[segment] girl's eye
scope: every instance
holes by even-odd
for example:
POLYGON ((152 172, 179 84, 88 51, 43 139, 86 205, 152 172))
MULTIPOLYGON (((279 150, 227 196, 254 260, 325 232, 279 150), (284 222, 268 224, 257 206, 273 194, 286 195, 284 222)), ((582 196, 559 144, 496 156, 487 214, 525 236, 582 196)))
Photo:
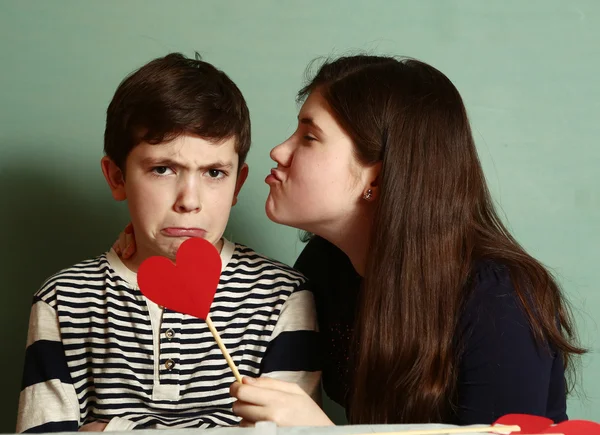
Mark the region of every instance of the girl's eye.
POLYGON ((311 141, 315 141, 318 140, 314 137, 309 135, 305 135, 304 138, 306 140, 311 141))

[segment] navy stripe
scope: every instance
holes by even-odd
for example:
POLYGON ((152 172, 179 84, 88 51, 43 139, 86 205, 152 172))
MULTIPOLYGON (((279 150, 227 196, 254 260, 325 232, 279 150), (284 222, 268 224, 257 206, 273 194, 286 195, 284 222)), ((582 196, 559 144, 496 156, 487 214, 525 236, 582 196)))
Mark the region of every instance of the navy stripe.
POLYGON ((233 292, 228 288, 215 294, 214 302, 230 302, 237 303, 249 299, 254 299, 267 300, 271 298, 275 300, 292 293, 296 286, 277 283, 272 284, 259 285, 248 285, 242 284, 245 288, 245 292, 233 291, 233 292))
POLYGON ((95 312, 89 309, 90 305, 86 305, 86 311, 76 312, 69 312, 68 316, 73 319, 94 319, 101 320, 118 321, 130 323, 134 321, 142 323, 150 324, 149 318, 147 312, 144 313, 138 317, 135 317, 131 315, 122 315, 122 313, 118 313, 113 311, 105 311, 105 307, 99 312, 95 312))
MULTIPOLYGON (((147 385, 147 388, 143 388, 142 386, 130 383, 110 382, 105 383, 96 381, 94 384, 103 388, 114 390, 117 389, 129 390, 151 396, 152 394, 152 389, 153 385, 152 382, 147 385)), ((110 379, 112 380, 115 376, 111 376, 110 379)), ((134 396, 137 398, 138 396, 134 396)))
MULTIPOLYGON (((240 312, 235 315, 236 320, 246 319, 250 319, 253 324, 257 324, 263 326, 273 323, 274 322, 269 322, 259 319, 255 319, 252 317, 258 316, 262 316, 268 318, 273 317, 273 311, 263 310, 258 310, 251 312, 240 312)), ((226 323, 231 320, 231 316, 227 316, 213 315, 211 312, 211 319, 214 324, 222 323, 226 323)), ((186 317, 181 320, 182 326, 192 324, 200 323, 205 325, 205 321, 190 317, 186 317)))
MULTIPOLYGON (((78 371, 88 368, 93 369, 109 369, 124 370, 141 374, 153 374, 153 364, 151 360, 143 363, 149 368, 136 367, 132 367, 126 363, 113 363, 85 360, 79 355, 69 356, 69 361, 78 362, 82 364, 72 366, 71 371, 78 371)), ((194 366, 201 363, 204 370, 219 370, 228 366, 223 361, 223 356, 219 353, 213 355, 206 355, 200 358, 192 359, 184 359, 182 363, 186 366, 190 365, 194 366), (212 361, 219 361, 220 364, 208 364, 212 361)), ((246 349, 237 350, 230 353, 230 356, 236 361, 238 356, 244 356, 243 363, 254 366, 255 362, 246 359, 246 357, 253 356, 260 356, 263 352, 257 352, 246 349)), ((196 366, 189 369, 181 369, 181 375, 195 373, 198 369, 196 366)), ((214 351, 218 348, 216 344, 203 352, 214 351)), ((91 356, 91 353, 82 353, 81 355, 91 356)), ((162 356, 168 358, 167 354, 162 356)), ((97 354, 93 356, 99 357, 97 354)))
MULTIPOLYGON (((228 307, 226 306, 219 306, 217 311, 229 312, 229 313, 238 311, 249 310, 253 310, 258 311, 256 310, 264 309, 265 303, 257 303, 247 302, 242 304, 235 304, 235 306, 228 307)), ((289 295, 289 291, 285 292, 275 293, 273 294, 281 297, 289 295)), ((275 316, 279 316, 279 310, 274 310, 273 313, 275 316)), ((212 311, 216 308, 213 304, 212 311)))
MULTIPOLYGON (((283 281, 289 284, 290 280, 290 274, 278 273, 261 273, 261 279, 269 280, 273 280, 275 282, 283 281)), ((242 276, 241 277, 239 273, 231 274, 231 278, 227 280, 227 284, 233 284, 231 283, 240 284, 254 284, 255 280, 252 276, 242 276)), ((299 281, 295 276, 294 279, 299 281)))
MULTIPOLYGON (((91 306, 103 310, 107 309, 119 311, 123 313, 135 313, 145 315, 147 315, 148 311, 146 303, 142 304, 132 300, 130 305, 119 305, 109 301, 103 301, 102 303, 90 302, 78 302, 62 300, 60 302, 61 307, 68 307, 77 309, 88 310, 91 306), (132 305, 134 302, 136 305, 132 305)), ((60 312, 61 315, 69 315, 72 311, 62 309, 60 312)))
POLYGON ((25 430, 24 433, 39 433, 62 432, 76 432, 78 429, 78 421, 65 421, 63 422, 50 422, 25 430))
POLYGON ((34 296, 34 304, 37 298, 38 298, 47 302, 47 298, 48 294, 50 294, 55 297, 55 290, 54 286, 48 286, 46 283, 34 296))
POLYGON ((46 303, 48 303, 42 299, 39 294, 35 294, 32 299, 32 306, 39 302, 46 303))
MULTIPOLYGON (((121 403, 117 402, 109 403, 103 402, 105 403, 94 402, 88 401, 88 407, 93 403, 93 407, 99 410, 106 410, 110 411, 118 409, 147 410, 148 408, 147 404, 138 401, 143 398, 137 396, 138 402, 121 403)), ((221 400, 233 400, 230 395, 227 387, 227 392, 218 394, 211 395, 210 400, 213 402, 221 400)), ((199 399, 196 398, 187 400, 183 399, 178 400, 176 404, 198 404, 199 399)), ((210 408, 194 408, 194 413, 201 414, 211 412, 210 408)), ((172 406, 173 402, 169 400, 168 404, 172 406)), ((121 397, 117 395, 116 397, 121 397)))
POLYGON ((62 343, 54 341, 44 340, 39 340, 29 346, 26 351, 22 383, 22 389, 41 382, 46 382, 55 379, 57 379, 64 383, 71 383, 71 377, 67 365, 62 343))
MULTIPOLYGON (((126 323, 130 323, 134 321, 142 323, 148 327, 150 324, 149 317, 138 318, 129 316, 122 316, 114 312, 103 312, 83 311, 81 312, 69 312, 68 317, 72 319, 87 319, 99 321, 104 320, 112 321, 117 320, 126 323)), ((251 312, 240 312, 235 315, 236 320, 249 319, 254 324, 265 326, 272 323, 264 320, 252 318, 258 316, 263 316, 267 318, 273 317, 274 311, 262 310, 251 312)), ((204 320, 191 317, 186 317, 181 320, 182 325, 206 325, 204 320)), ((231 320, 230 316, 216 316, 211 314, 211 319, 215 324, 221 322, 225 323, 231 320)), ((81 322, 76 325, 83 325, 81 322)), ((170 319, 164 319, 165 322, 170 319)), ((247 323, 238 323, 244 325, 247 323)))
POLYGON ((111 276, 106 273, 110 271, 110 267, 106 266, 100 269, 90 269, 88 273, 84 270, 69 270, 48 279, 45 285, 50 285, 57 282, 63 283, 67 280, 79 281, 83 278, 88 282, 97 282, 108 283, 116 286, 120 286, 124 289, 130 289, 124 285, 122 281, 111 276))
MULTIPOLYGON (((124 351, 116 344, 99 343, 97 344, 90 344, 86 347, 93 348, 104 349, 104 346, 108 346, 116 351, 123 351, 119 353, 112 352, 106 353, 101 351, 95 352, 92 350, 70 355, 67 358, 68 361, 81 359, 98 358, 102 359, 109 358, 123 358, 122 354, 124 351)), ((201 349, 193 346, 198 342, 191 342, 192 346, 177 350, 163 350, 162 354, 164 358, 169 358, 171 353, 178 353, 183 356, 194 356, 201 352, 205 353, 218 351, 218 348, 212 337, 206 339, 205 343, 211 343, 211 345, 201 349)), ((242 348, 229 353, 233 356, 254 356, 258 357, 262 356, 263 352, 244 348, 248 346, 257 346, 265 348, 268 346, 264 341, 256 340, 243 340, 238 344, 234 348, 242 348)), ((198 363, 209 360, 218 359, 221 354, 219 351, 218 356, 211 357, 207 355, 200 358, 184 358, 186 363, 198 363)), ((132 357, 127 360, 132 362, 152 364, 152 358, 132 357)), ((132 351, 138 353, 147 353, 140 350, 142 349, 133 349, 132 351)), ((229 346, 233 349, 235 346, 229 346)))
POLYGON ((84 284, 73 284, 69 283, 61 285, 64 287, 69 289, 68 293, 64 290, 58 289, 57 292, 61 297, 70 297, 75 299, 75 301, 85 298, 95 299, 101 302, 112 302, 116 301, 126 303, 132 303, 145 308, 146 303, 142 293, 138 291, 134 294, 124 294, 116 289, 106 285, 92 286, 86 283, 84 284), (95 291, 70 291, 75 288, 89 290, 97 290, 95 291))
MULTIPOLYGON (((153 379, 143 380, 138 380, 135 374, 109 373, 94 374, 94 381, 90 380, 81 389, 82 391, 92 385, 103 388, 114 388, 127 389, 145 394, 152 395, 153 379), (125 380, 138 381, 137 383, 129 383, 117 382, 121 379, 125 380), (99 380, 108 380, 111 382, 104 382, 99 380)), ((224 377, 231 376, 229 370, 228 366, 217 367, 217 370, 224 371, 225 374, 213 375, 208 375, 204 374, 195 378, 191 378, 187 380, 180 380, 179 385, 186 387, 202 382, 218 382, 223 381, 224 377)), ((249 371, 239 368, 241 376, 254 376, 249 371)), ((75 384, 89 376, 87 374, 74 379, 75 384)), ((186 389, 181 391, 182 396, 186 394, 190 390, 186 389)), ((227 383, 227 388, 229 388, 230 383, 227 383)))
MULTIPOLYGON (((219 384, 214 384, 214 386, 203 386, 187 388, 183 393, 182 391, 182 397, 185 397, 186 395, 190 395, 195 393, 206 392, 219 389, 224 389, 228 390, 231 385, 235 379, 232 373, 230 373, 231 381, 228 380, 219 384)), ((224 379, 218 379, 222 381, 224 379)))
MULTIPOLYGON (((215 412, 228 415, 233 416, 231 408, 232 401, 222 405, 217 405, 206 407, 194 407, 181 410, 164 410, 164 412, 158 415, 141 410, 129 413, 124 413, 123 417, 135 422, 150 416, 155 420, 168 422, 169 420, 193 418, 197 419, 203 417, 207 416, 215 412)), ((105 414, 100 413, 90 412, 89 415, 97 419, 101 419, 106 418, 105 414)), ((100 409, 96 402, 91 401, 87 403, 90 408, 100 409)))
POLYGON ((322 370, 322 363, 320 357, 321 353, 319 336, 316 331, 287 331, 279 334, 270 344, 263 358, 261 366, 261 373, 268 373, 276 371, 318 371, 322 370))
MULTIPOLYGON (((125 313, 129 312, 146 315, 149 310, 140 308, 137 309, 131 306, 124 306, 115 304, 109 301, 101 304, 93 302, 77 302, 61 300, 60 306, 83 310, 87 310, 91 307, 102 309, 116 310, 125 313)), ((213 303, 212 310, 228 312, 247 310, 257 310, 264 309, 266 303, 254 303, 250 302, 240 303, 238 302, 232 303, 232 306, 219 306, 218 303, 227 303, 230 299, 223 297, 219 299, 215 298, 213 303)), ((292 292, 290 290, 272 291, 272 298, 278 303, 282 303, 281 298, 286 297, 292 292)), ((66 316, 70 315, 71 311, 62 309, 59 314, 66 316)), ((146 307, 145 302, 142 304, 137 304, 141 307, 146 307)), ((255 299, 253 294, 252 300, 255 299)), ((244 301, 247 301, 247 297, 244 301)))
MULTIPOLYGON (((258 257, 250 256, 246 256, 242 258, 240 257, 232 257, 232 265, 236 267, 230 269, 223 272, 223 274, 234 274, 239 267, 243 266, 249 269, 253 272, 257 272, 266 269, 272 269, 278 265, 273 262, 268 262, 258 257)), ((291 269, 287 266, 279 268, 285 272, 289 272, 290 278, 300 281, 305 279, 298 273, 291 269)))
MULTIPOLYGON (((139 293, 140 294, 139 290, 134 290, 127 287, 122 284, 113 284, 109 281, 105 280, 98 280, 90 279, 84 276, 74 276, 66 277, 61 276, 57 282, 61 284, 54 284, 55 288, 56 286, 79 290, 100 290, 109 289, 117 293, 123 293, 123 297, 128 296, 127 300, 132 300, 131 296, 135 296, 139 293), (67 278, 75 282, 65 282, 67 278), (85 281, 85 284, 80 282, 85 281)), ((85 294, 89 296, 89 293, 85 294)))
MULTIPOLYGON (((124 341, 140 345, 147 345, 152 346, 152 339, 143 339, 140 337, 130 337, 118 335, 110 332, 106 331, 102 333, 91 331, 87 331, 80 333, 62 333, 62 338, 64 342, 71 339, 79 340, 82 345, 89 339, 95 338, 101 340, 108 340, 108 339, 124 341)), ((146 334, 149 335, 151 338, 151 334, 146 334)))
POLYGON ((217 411, 211 410, 211 415, 202 416, 203 420, 199 420, 199 417, 195 417, 184 419, 178 416, 176 416, 169 420, 154 415, 150 416, 143 415, 130 418, 133 422, 140 421, 140 423, 134 429, 142 429, 149 428, 154 425, 159 424, 171 427, 179 427, 183 428, 188 427, 199 427, 200 423, 202 428, 212 428, 218 426, 232 426, 238 424, 239 419, 235 419, 232 412, 230 412, 225 415, 225 411, 217 411))
MULTIPOLYGON (((117 334, 107 331, 98 332, 94 331, 83 330, 82 332, 63 332, 63 341, 76 340, 80 342, 80 348, 82 344, 88 345, 90 340, 94 338, 101 340, 111 339, 114 347, 118 347, 120 341, 141 345, 152 346, 152 337, 150 333, 145 334, 143 339, 141 335, 136 337, 117 334)), ((225 340, 240 340, 246 335, 254 335, 258 337, 262 337, 270 335, 266 330, 259 330, 249 329, 246 331, 231 333, 220 333, 221 338, 225 340)), ((214 341, 213 337, 208 335, 204 338, 192 338, 180 340, 181 346, 192 346, 209 342, 214 341)), ((207 332, 205 330, 197 332, 207 332)))

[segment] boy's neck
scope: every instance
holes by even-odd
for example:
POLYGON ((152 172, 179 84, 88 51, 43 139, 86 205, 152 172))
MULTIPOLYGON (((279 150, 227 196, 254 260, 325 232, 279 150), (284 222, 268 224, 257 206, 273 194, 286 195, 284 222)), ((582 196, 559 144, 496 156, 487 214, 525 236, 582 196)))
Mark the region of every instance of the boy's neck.
MULTIPOLYGON (((137 273, 140 266, 146 259, 159 254, 154 253, 145 251, 145 253, 143 249, 139 249, 141 250, 136 252, 133 256, 126 259, 121 258, 121 260, 126 267, 131 271, 137 273)), ((224 239, 222 237, 215 246, 220 255, 223 248, 224 243, 224 239)), ((174 262, 175 262, 175 258, 168 257, 174 262)))
POLYGON ((140 265, 148 257, 144 258, 136 252, 133 256, 126 259, 121 258, 121 260, 126 267, 131 271, 135 273, 137 273, 140 265))

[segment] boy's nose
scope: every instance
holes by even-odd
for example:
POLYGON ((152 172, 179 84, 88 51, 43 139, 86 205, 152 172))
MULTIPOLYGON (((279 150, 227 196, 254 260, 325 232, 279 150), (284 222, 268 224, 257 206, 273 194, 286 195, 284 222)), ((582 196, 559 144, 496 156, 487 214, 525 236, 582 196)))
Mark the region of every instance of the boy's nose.
POLYGON ((197 212, 201 210, 201 200, 199 190, 195 183, 191 182, 187 182, 182 185, 180 190, 178 194, 177 200, 175 204, 175 211, 182 213, 197 212))

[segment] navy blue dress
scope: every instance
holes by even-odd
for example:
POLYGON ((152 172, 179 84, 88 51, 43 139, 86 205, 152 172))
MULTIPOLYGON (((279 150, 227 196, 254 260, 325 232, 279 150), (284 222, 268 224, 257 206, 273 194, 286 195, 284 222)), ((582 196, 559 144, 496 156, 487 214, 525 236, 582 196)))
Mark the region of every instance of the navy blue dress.
MULTIPOLYGON (((489 424, 507 413, 521 413, 545 416, 557 422, 566 420, 566 386, 562 356, 553 350, 537 345, 520 302, 516 294, 506 266, 490 261, 478 263, 471 277, 473 288, 465 307, 457 330, 465 346, 459 361, 459 370, 457 387, 456 412, 442 423, 466 425, 471 424, 489 424)), ((346 409, 351 391, 351 371, 349 355, 355 313, 361 278, 355 271, 346 255, 336 247, 323 239, 315 237, 307 245, 294 266, 310 279, 314 288, 320 330, 324 341, 323 386, 328 396, 346 409)))

